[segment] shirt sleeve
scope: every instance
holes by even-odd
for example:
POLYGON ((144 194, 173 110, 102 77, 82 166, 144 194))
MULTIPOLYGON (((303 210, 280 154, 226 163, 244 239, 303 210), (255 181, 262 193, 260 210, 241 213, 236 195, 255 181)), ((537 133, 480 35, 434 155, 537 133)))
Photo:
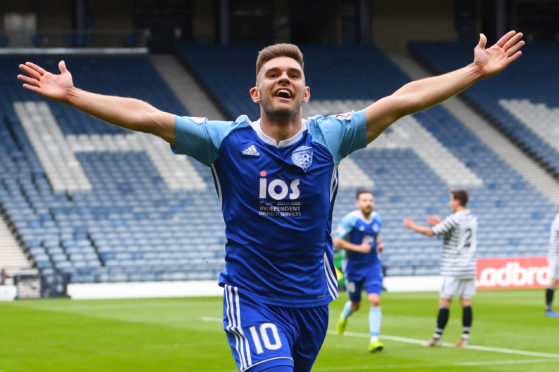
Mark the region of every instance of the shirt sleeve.
POLYGON ((382 225, 382 217, 378 214, 377 213, 375 217, 378 223, 379 228, 379 232, 380 234, 380 229, 382 225))
POLYGON ((200 161, 208 166, 217 159, 222 140, 230 133, 233 128, 233 122, 219 121, 210 121, 206 118, 190 117, 183 117, 175 116, 175 146, 171 147, 173 151, 178 154, 185 154, 200 161))
POLYGON ((441 235, 450 232, 453 228, 457 226, 457 220, 453 217, 455 216, 451 215, 438 224, 432 227, 432 231, 433 231, 435 235, 441 235))
POLYGON ((336 231, 336 237, 337 237, 341 239, 346 239, 352 230, 355 224, 356 219, 353 215, 349 214, 348 213, 342 220, 336 231))
POLYGON ((333 115, 325 117, 320 116, 312 118, 309 126, 309 130, 313 136, 313 139, 322 144, 329 150, 336 164, 351 153, 366 146, 366 126, 365 111, 363 110, 337 115, 333 115))

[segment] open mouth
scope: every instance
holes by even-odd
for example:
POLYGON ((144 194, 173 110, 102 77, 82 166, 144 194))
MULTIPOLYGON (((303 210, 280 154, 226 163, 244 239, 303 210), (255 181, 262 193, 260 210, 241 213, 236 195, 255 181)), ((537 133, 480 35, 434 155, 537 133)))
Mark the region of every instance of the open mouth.
POLYGON ((292 98, 292 94, 289 90, 285 89, 281 89, 276 92, 275 96, 278 97, 286 99, 290 99, 292 98))

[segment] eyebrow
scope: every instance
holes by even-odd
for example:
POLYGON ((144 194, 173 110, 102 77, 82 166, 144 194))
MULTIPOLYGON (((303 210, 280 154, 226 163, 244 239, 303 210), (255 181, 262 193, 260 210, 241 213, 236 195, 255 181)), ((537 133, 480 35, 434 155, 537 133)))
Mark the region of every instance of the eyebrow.
MULTIPOLYGON (((276 72, 282 69, 281 67, 277 66, 275 66, 264 71, 264 75, 265 74, 272 72, 276 72)), ((287 71, 290 72, 296 72, 300 74, 302 74, 302 70, 300 68, 294 67, 287 67, 287 71)))

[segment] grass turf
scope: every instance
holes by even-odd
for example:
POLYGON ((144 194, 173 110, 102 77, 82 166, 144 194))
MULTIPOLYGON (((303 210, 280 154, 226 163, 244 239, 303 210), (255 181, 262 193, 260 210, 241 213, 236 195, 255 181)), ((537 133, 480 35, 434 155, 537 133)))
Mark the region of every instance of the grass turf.
MULTIPOLYGON (((74 301, 65 299, 49 300, 31 300, 0 303, 0 372, 31 371, 187 371, 223 372, 236 370, 221 324, 221 298, 172 298, 167 299, 87 300, 74 301)), ((407 293, 384 293, 382 300, 383 321, 381 335, 386 348, 380 353, 368 354, 368 305, 363 302, 363 308, 349 319, 345 334, 339 337, 334 331, 337 318, 347 298, 345 292, 331 305, 330 330, 312 371, 365 371, 369 370, 414 371, 546 371, 559 370, 559 318, 545 318, 543 310, 544 290, 480 291, 473 300, 474 318, 471 345, 483 348, 422 348, 417 343, 430 337, 433 333, 437 308, 437 292, 407 293), (498 351, 489 348, 507 349, 498 351)), ((461 309, 457 301, 451 308, 450 320, 443 341, 454 343, 461 335, 461 309)))

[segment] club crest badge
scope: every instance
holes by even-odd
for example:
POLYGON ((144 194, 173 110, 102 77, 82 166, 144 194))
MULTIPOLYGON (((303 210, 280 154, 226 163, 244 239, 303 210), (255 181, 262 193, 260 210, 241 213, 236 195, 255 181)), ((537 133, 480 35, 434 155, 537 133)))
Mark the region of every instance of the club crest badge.
POLYGON ((313 152, 311 147, 307 146, 301 146, 295 149, 291 155, 291 159, 294 164, 298 166, 306 172, 310 168, 312 164, 313 152))

